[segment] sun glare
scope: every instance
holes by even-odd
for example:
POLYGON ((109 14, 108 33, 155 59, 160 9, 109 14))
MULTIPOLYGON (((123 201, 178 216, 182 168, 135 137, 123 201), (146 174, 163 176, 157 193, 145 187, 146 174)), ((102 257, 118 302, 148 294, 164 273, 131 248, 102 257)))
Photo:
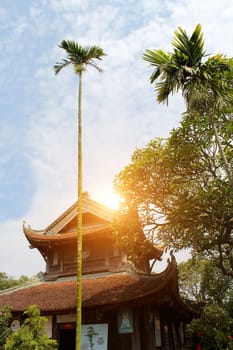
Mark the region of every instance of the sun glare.
POLYGON ((118 195, 114 193, 108 194, 107 194, 104 193, 99 196, 98 201, 102 204, 112 209, 118 210, 119 206, 120 199, 119 195, 118 195))

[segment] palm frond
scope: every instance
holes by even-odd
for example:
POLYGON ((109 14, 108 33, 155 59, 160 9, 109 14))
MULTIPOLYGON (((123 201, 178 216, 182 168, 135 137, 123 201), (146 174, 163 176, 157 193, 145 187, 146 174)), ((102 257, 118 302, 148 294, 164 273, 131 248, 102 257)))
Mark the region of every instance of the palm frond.
POLYGON ((102 59, 102 57, 106 55, 102 49, 98 46, 91 46, 83 47, 76 42, 72 40, 64 40, 60 43, 59 47, 65 50, 67 54, 67 58, 63 59, 61 63, 58 63, 54 66, 55 74, 58 74, 62 68, 66 67, 68 64, 72 64, 76 73, 79 74, 80 72, 85 70, 85 66, 90 65, 95 68, 99 71, 103 70, 93 61, 102 59))
POLYGON ((205 56, 204 45, 203 33, 201 31, 201 26, 202 25, 198 24, 190 38, 185 31, 180 27, 175 31, 174 38, 171 44, 175 47, 175 51, 174 51, 176 55, 181 54, 183 54, 186 59, 186 65, 192 66, 196 66, 200 64, 204 56, 205 56))
POLYGON ((149 62, 151 66, 155 67, 155 69, 151 75, 150 78, 150 82, 152 83, 161 75, 163 71, 163 67, 167 67, 165 66, 170 63, 171 59, 171 55, 168 53, 166 53, 162 50, 151 50, 147 49, 143 55, 144 56, 142 56, 145 61, 149 62))
POLYGON ((178 27, 174 34, 174 39, 173 37, 172 45, 176 48, 178 52, 182 52, 186 56, 188 57, 190 54, 190 50, 189 39, 187 35, 185 30, 184 30, 180 27, 178 27))
POLYGON ((170 54, 168 53, 166 53, 162 50, 153 50, 147 49, 143 55, 142 56, 144 60, 148 62, 153 66, 157 66, 161 64, 166 63, 170 60, 170 54))
POLYGON ((196 65, 200 63, 203 58, 206 54, 204 48, 204 36, 202 32, 201 33, 202 28, 200 24, 198 24, 195 29, 190 39, 190 41, 193 45, 192 44, 193 51, 192 49, 193 57, 193 64, 196 65))
POLYGON ((59 48, 61 48, 65 50, 67 54, 72 56, 75 55, 79 55, 81 53, 82 49, 82 47, 76 42, 72 40, 62 40, 61 45, 60 43, 59 48))
POLYGON ((170 94, 174 94, 175 93, 179 90, 182 83, 182 80, 180 76, 180 72, 176 70, 171 65, 170 69, 163 73, 160 80, 156 85, 155 87, 155 91, 157 95, 157 100, 160 104, 164 102, 168 104, 168 98, 170 94))
POLYGON ((55 73, 56 76, 62 69, 72 63, 68 60, 66 59, 64 59, 59 63, 60 62, 56 63, 57 64, 53 66, 55 73))
POLYGON ((195 100, 197 95, 199 96, 198 91, 201 91, 203 96, 202 102, 206 104, 212 109, 211 105, 232 105, 233 89, 232 75, 233 67, 233 60, 227 59, 224 55, 218 54, 214 56, 209 56, 207 60, 203 62, 204 58, 207 56, 204 49, 204 42, 201 24, 197 24, 191 36, 188 36, 185 30, 180 27, 175 31, 174 38, 172 42, 174 49, 173 53, 166 53, 161 50, 146 50, 142 57, 147 62, 151 65, 154 69, 150 77, 150 83, 156 82, 155 89, 158 102, 168 102, 168 96, 181 90, 186 102, 187 106, 191 100, 195 100))
POLYGON ((103 69, 96 64, 93 60, 90 60, 89 63, 89 65, 96 69, 101 73, 103 72, 103 69))
POLYGON ((90 46, 92 47, 87 47, 85 48, 85 52, 87 59, 91 59, 89 60, 95 59, 102 60, 103 56, 107 56, 106 55, 101 47, 97 46, 90 46))

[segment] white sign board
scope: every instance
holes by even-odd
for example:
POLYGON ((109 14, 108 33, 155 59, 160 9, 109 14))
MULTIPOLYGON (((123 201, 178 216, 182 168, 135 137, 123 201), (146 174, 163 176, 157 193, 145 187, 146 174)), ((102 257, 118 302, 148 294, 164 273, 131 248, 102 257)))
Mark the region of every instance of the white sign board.
POLYGON ((107 350, 108 346, 108 324, 86 324, 82 326, 81 349, 82 350, 107 350))

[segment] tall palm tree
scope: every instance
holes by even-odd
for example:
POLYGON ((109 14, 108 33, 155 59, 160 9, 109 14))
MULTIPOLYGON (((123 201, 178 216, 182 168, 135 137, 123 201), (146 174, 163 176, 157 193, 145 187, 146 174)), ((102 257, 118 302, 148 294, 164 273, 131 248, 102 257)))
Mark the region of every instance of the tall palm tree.
POLYGON ((168 102, 168 96, 181 91, 187 106, 187 110, 192 116, 192 111, 206 114, 209 118, 209 122, 212 128, 219 150, 227 176, 232 187, 233 187, 233 177, 228 164, 217 130, 215 122, 216 116, 220 108, 232 105, 233 96, 232 81, 232 65, 229 59, 220 54, 211 57, 205 53, 203 35, 200 24, 198 24, 190 38, 183 29, 179 27, 175 32, 172 44, 175 51, 166 53, 162 50, 153 50, 147 49, 143 55, 143 59, 155 68, 150 77, 150 81, 152 84, 159 80, 155 85, 155 90, 158 102, 168 102), (203 61, 207 56, 207 60, 203 61))
POLYGON ((99 46, 82 47, 78 43, 71 40, 63 40, 59 46, 66 51, 67 57, 60 62, 54 65, 55 74, 58 74, 61 70, 69 65, 73 66, 75 74, 77 74, 79 78, 78 95, 78 183, 77 194, 78 198, 77 203, 77 307, 76 330, 76 350, 81 350, 81 335, 82 313, 82 275, 82 80, 83 72, 86 70, 87 66, 92 66, 100 72, 103 70, 96 64, 95 60, 101 60, 105 53, 99 46))

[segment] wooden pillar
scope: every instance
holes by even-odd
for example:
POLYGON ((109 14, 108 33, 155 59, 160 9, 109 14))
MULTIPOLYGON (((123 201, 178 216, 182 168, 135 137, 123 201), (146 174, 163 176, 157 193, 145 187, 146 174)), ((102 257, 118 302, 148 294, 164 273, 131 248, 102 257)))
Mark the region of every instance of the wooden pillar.
POLYGON ((160 315, 158 311, 155 311, 154 314, 154 325, 155 341, 155 349, 160 348, 161 348, 162 344, 162 340, 161 327, 161 322, 160 315))
POLYGON ((154 329, 153 314, 150 306, 148 305, 143 308, 143 327, 141 331, 141 347, 142 349, 153 350, 155 349, 155 342, 154 329))
POLYGON ((164 339, 164 345, 163 349, 166 350, 170 350, 173 348, 169 346, 172 344, 170 344, 169 337, 169 330, 168 323, 166 322, 163 327, 164 339))
POLYGON ((139 321, 139 316, 137 310, 134 315, 134 333, 132 335, 132 350, 141 350, 141 344, 140 335, 141 331, 139 321))

